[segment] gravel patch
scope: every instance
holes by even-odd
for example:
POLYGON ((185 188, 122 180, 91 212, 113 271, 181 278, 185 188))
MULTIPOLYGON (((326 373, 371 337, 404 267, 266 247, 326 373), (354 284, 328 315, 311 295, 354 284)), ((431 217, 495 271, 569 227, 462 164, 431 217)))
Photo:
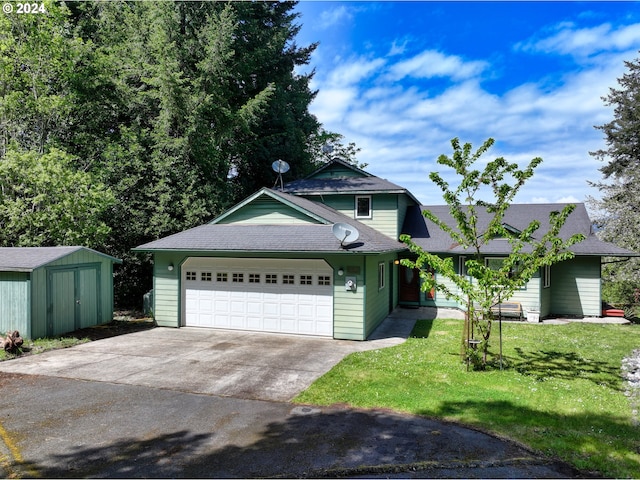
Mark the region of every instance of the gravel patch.
POLYGON ((625 381, 625 395, 629 397, 632 409, 632 420, 634 425, 640 425, 640 349, 638 349, 633 351, 631 355, 623 359, 621 369, 623 378, 625 381))

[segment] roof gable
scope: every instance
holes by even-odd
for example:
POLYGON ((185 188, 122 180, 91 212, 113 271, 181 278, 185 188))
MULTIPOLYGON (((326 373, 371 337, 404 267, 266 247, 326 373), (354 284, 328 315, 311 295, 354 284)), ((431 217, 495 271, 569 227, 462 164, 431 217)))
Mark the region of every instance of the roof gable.
POLYGON ((274 190, 263 188, 210 222, 212 224, 260 224, 264 225, 275 224, 325 224, 329 223, 326 219, 296 202, 291 201, 274 190))
POLYGON ((339 178, 362 177, 369 177, 373 175, 353 165, 338 158, 335 158, 324 165, 306 177, 305 180, 314 179, 339 178))
MULTIPOLYGON (((262 189, 251 197, 258 198, 261 193, 279 201, 318 220, 316 223, 291 224, 225 223, 224 219, 230 217, 224 214, 212 222, 136 247, 133 251, 165 251, 169 250, 219 252, 278 252, 282 253, 301 252, 346 253, 376 253, 398 251, 405 249, 403 244, 356 220, 349 218, 328 206, 308 199, 269 189, 262 189), (348 223, 354 226, 360 233, 358 240, 343 247, 332 231, 334 223, 348 223)), ((239 206, 246 204, 242 202, 239 206)))

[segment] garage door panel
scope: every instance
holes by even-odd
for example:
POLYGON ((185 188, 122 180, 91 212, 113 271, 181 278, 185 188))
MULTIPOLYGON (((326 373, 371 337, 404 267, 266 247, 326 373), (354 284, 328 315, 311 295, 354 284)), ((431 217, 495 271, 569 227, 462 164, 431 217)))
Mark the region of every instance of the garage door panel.
POLYGON ((333 286, 317 285, 319 277, 332 278, 332 269, 321 260, 295 260, 190 258, 183 266, 185 325, 224 328, 331 336, 333 332, 333 286), (227 277, 227 282, 216 280, 227 277), (209 278, 214 281, 200 281, 209 278))

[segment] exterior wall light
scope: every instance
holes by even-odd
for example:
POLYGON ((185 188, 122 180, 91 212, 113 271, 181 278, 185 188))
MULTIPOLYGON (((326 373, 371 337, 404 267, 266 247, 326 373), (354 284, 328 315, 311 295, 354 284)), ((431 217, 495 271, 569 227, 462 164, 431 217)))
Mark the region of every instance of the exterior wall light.
POLYGON ((338 276, 343 276, 344 274, 344 270, 343 268, 339 268, 337 274, 338 272, 338 276))
POLYGON ((173 271, 174 269, 174 268, 173 264, 169 264, 167 268, 168 268, 168 271, 173 271))

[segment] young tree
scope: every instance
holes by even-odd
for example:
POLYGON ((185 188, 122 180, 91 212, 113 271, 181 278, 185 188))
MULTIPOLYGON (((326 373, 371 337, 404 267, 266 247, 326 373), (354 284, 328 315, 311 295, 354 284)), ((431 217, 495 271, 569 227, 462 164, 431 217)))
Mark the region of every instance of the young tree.
MULTIPOLYGON (((590 198, 589 204, 596 213, 594 219, 598 226, 598 235, 604 240, 635 251, 640 250, 640 176, 640 58, 625 63, 628 70, 618 81, 620 89, 611 88, 608 96, 603 98, 605 105, 614 107, 614 119, 596 129, 603 131, 607 148, 590 153, 596 158, 606 163, 600 170, 604 177, 603 181, 591 183, 603 194, 600 199, 590 198)), ((632 258, 627 261, 607 264, 603 267, 603 292, 608 301, 624 303, 634 303, 634 291, 639 287, 640 263, 638 259, 632 258)))
POLYGON ((403 265, 420 270, 423 292, 434 288, 467 307, 465 329, 471 328, 481 336, 478 351, 483 353, 476 366, 486 368, 493 316, 492 307, 496 304, 509 299, 516 290, 524 286, 541 267, 550 265, 574 257, 568 248, 585 238, 581 233, 565 240, 559 237, 560 229, 576 206, 568 205, 560 212, 553 212, 549 219, 549 230, 539 239, 534 239, 533 234, 542 226, 539 220, 532 221, 523 231, 515 233, 506 227, 502 219, 514 198, 525 182, 533 176, 534 170, 542 160, 535 157, 524 170, 500 157, 487 163, 483 170, 474 169, 480 158, 495 142, 489 138, 476 152, 472 152, 472 146, 468 143, 461 147, 458 138, 451 141, 454 152, 452 158, 442 154, 438 160, 439 164, 453 169, 460 178, 460 182, 454 189, 436 172, 430 173, 430 179, 442 190, 451 215, 458 226, 453 228, 429 211, 424 211, 423 215, 444 231, 467 252, 466 275, 458 275, 451 257, 444 258, 430 253, 414 243, 408 235, 400 236, 417 258, 401 260, 403 265), (497 238, 507 239, 510 245, 511 252, 498 267, 485 264, 485 247, 497 238), (480 213, 489 213, 489 223, 481 226, 478 220, 480 213), (436 277, 429 272, 434 271, 451 283, 438 282, 436 277), (490 192, 491 202, 480 199, 488 188, 490 192))

